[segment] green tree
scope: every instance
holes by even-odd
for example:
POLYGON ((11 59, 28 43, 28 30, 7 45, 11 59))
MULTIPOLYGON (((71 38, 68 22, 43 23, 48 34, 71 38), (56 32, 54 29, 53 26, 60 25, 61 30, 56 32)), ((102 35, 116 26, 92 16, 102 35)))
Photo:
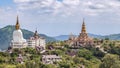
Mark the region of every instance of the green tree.
POLYGON ((101 63, 99 68, 120 68, 120 66, 119 63, 120 65, 119 57, 120 56, 108 54, 103 58, 103 62, 101 63))
POLYGON ((7 57, 9 54, 5 52, 0 52, 0 56, 5 57, 7 57))
POLYGON ((18 64, 17 63, 16 68, 26 68, 25 64, 18 64))
POLYGON ((39 67, 42 68, 57 68, 55 65, 51 64, 43 64, 39 67))
POLYGON ((70 68, 72 66, 68 63, 63 62, 59 63, 59 68, 70 68))
POLYGON ((79 57, 75 57, 74 59, 73 57, 73 60, 75 64, 79 64, 80 62, 80 61, 79 57))
POLYGON ((25 63, 26 67, 27 68, 34 68, 35 66, 35 62, 33 61, 29 61, 25 63))
POLYGON ((108 51, 109 53, 114 54, 120 55, 120 47, 112 46, 108 51))
POLYGON ((83 57, 87 59, 88 60, 92 59, 93 55, 91 54, 93 53, 86 49, 80 49, 78 52, 78 56, 81 57, 83 57))

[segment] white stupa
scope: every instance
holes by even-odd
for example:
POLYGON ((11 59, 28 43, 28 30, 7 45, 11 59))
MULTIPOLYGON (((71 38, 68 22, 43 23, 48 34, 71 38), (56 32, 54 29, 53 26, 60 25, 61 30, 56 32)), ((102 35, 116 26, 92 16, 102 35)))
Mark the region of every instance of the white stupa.
POLYGON ((17 21, 15 27, 15 29, 13 33, 13 40, 12 40, 10 45, 11 45, 12 48, 23 48, 27 47, 27 43, 26 39, 23 38, 23 34, 20 28, 19 20, 18 19, 18 15, 17 17, 17 21))

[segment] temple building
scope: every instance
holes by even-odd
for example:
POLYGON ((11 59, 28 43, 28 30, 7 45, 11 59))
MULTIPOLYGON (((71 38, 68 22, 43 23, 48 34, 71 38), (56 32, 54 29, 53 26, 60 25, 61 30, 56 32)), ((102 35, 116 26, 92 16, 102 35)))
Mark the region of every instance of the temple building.
POLYGON ((76 37, 71 33, 68 40, 66 41, 68 44, 68 45, 72 46, 75 42, 77 38, 78 37, 76 37))
POLYGON ((32 38, 31 36, 28 40, 28 47, 33 47, 31 48, 39 47, 45 49, 45 44, 46 46, 45 41, 45 40, 42 36, 41 38, 37 32, 37 30, 36 30, 32 38))
POLYGON ((44 50, 45 48, 46 43, 44 38, 39 36, 38 32, 37 34, 37 29, 34 34, 34 35, 27 40, 23 38, 23 34, 20 28, 19 20, 18 19, 18 15, 17 17, 17 21, 15 27, 15 29, 13 33, 13 39, 10 44, 11 47, 14 48, 23 48, 30 47, 35 48, 36 46, 36 48, 44 50))
POLYGON ((84 20, 83 21, 81 32, 78 37, 76 37, 72 35, 70 35, 69 40, 68 38, 67 42, 71 47, 79 48, 80 47, 86 47, 94 45, 93 44, 93 39, 89 37, 86 31, 86 28, 84 20))
POLYGON ((18 15, 17 17, 17 21, 15 27, 15 29, 13 33, 13 39, 10 44, 12 48, 23 48, 27 47, 27 43, 26 39, 23 38, 23 34, 20 28, 19 20, 18 19, 18 15))

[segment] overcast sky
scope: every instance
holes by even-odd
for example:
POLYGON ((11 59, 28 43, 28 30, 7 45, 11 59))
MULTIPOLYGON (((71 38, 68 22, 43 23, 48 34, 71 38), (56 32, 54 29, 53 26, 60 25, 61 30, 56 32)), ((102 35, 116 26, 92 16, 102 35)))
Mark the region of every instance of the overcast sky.
POLYGON ((37 29, 39 33, 45 34, 49 36, 66 35, 70 34, 71 32, 76 35, 80 33, 81 29, 82 21, 83 23, 83 17, 85 20, 87 31, 89 33, 98 34, 102 35, 115 34, 120 33, 120 0, 0 0, 0 28, 3 28, 4 26, 11 25, 15 25, 16 21, 16 16, 19 15, 19 19, 21 27, 21 28, 30 30, 31 31, 35 31, 37 27, 37 29))

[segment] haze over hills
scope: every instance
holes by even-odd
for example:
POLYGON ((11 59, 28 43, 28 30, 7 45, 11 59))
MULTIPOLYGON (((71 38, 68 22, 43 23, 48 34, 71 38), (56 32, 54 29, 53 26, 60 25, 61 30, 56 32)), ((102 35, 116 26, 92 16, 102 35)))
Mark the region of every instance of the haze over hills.
MULTIPOLYGON (((88 34, 89 36, 93 38, 103 39, 108 38, 111 40, 120 40, 120 34, 114 34, 102 36, 103 35, 97 35, 89 33, 88 34)), ((62 40, 60 41, 67 40, 69 37, 69 35, 62 35, 54 37, 56 40, 62 40)), ((73 35, 77 37, 79 35, 73 35)))
MULTIPOLYGON (((66 40, 68 39, 70 35, 62 35, 54 37, 56 40, 63 40, 61 41, 66 40)), ((88 33, 89 36, 93 38, 101 38, 102 36, 101 35, 97 35, 88 33)), ((76 37, 79 35, 74 35, 76 37)))
MULTIPOLYGON (((0 49, 4 49, 8 48, 9 45, 11 40, 12 40, 12 36, 13 32, 15 29, 15 27, 11 25, 9 25, 5 27, 0 29, 0 49)), ((23 33, 24 38, 27 39, 31 37, 32 35, 33 37, 34 32, 24 29, 21 29, 23 33)), ((44 34, 40 34, 40 36, 45 38, 46 40, 46 42, 55 41, 55 39, 51 37, 49 37, 44 34)))

